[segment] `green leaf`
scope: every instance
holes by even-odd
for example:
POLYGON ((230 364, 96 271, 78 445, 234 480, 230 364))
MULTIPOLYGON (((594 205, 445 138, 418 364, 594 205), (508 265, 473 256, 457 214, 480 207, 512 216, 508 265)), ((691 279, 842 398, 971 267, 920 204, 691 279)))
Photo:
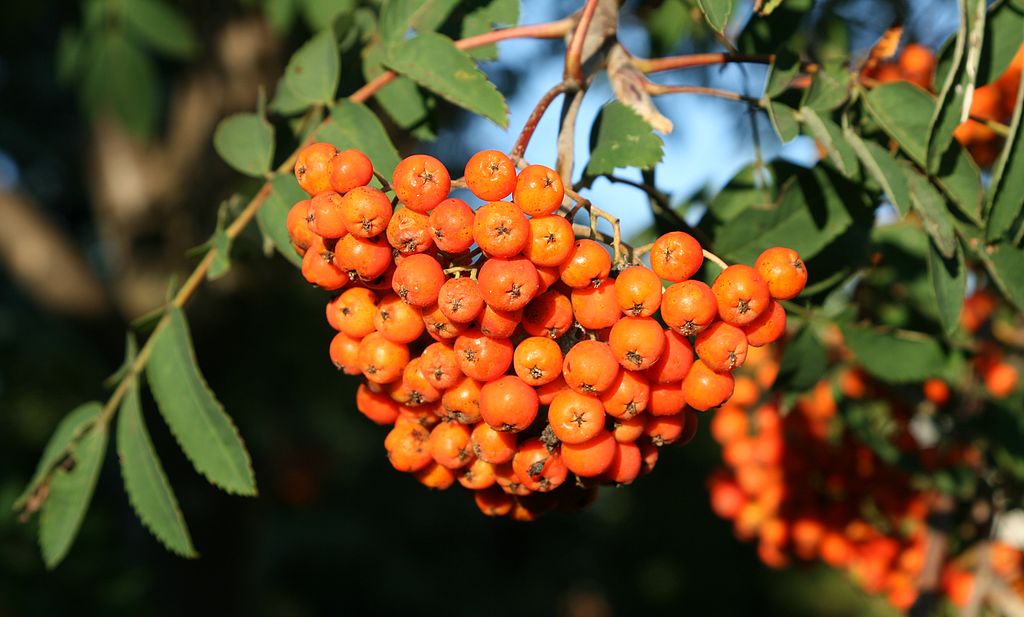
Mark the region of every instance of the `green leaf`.
POLYGON ((379 32, 381 40, 386 47, 404 40, 409 30, 413 29, 420 33, 433 31, 440 27, 459 3, 454 0, 386 0, 381 9, 379 23, 379 32))
MULTIPOLYGON (((406 130, 422 127, 428 127, 431 109, 423 92, 411 79, 399 76, 375 93, 374 97, 399 128, 406 130)), ((387 52, 383 45, 375 44, 365 50, 363 69, 365 78, 369 81, 375 78, 385 71, 382 65, 387 52)))
POLYGON ((169 320, 164 330, 154 333, 155 340, 147 371, 152 393, 158 404, 160 411, 183 451, 197 470, 213 484, 228 492, 243 495, 256 495, 256 487, 249 455, 232 421, 209 389, 198 368, 185 317, 180 308, 172 307, 169 311, 169 320))
POLYGON ((788 391, 798 392, 807 390, 816 384, 824 375, 828 365, 826 349, 812 327, 805 326, 800 331, 785 348, 779 367, 779 383, 788 391))
MULTIPOLYGON (((491 31, 496 26, 513 26, 519 22, 519 0, 492 0, 467 13, 462 23, 461 38, 466 38, 491 31)), ((470 55, 480 60, 493 60, 497 58, 497 46, 493 44, 466 50, 470 55)))
POLYGON ((800 117, 815 139, 824 148, 829 159, 841 173, 848 177, 852 177, 857 171, 857 157, 854 151, 843 136, 842 129, 829 118, 821 115, 814 109, 809 107, 802 107, 800 111, 800 117))
POLYGON ((298 6, 297 5, 298 0, 264 0, 262 7, 264 16, 267 21, 275 33, 283 36, 290 32, 294 23, 297 13, 298 6))
POLYGON ((163 54, 174 58, 187 59, 193 57, 199 49, 199 43, 190 24, 182 15, 178 9, 161 0, 132 0, 121 4, 123 21, 129 33, 133 34, 143 43, 163 54))
POLYGON ((929 278, 935 292, 936 308, 945 332, 951 335, 956 330, 959 324, 959 318, 964 301, 966 286, 966 269, 962 250, 957 246, 952 258, 944 257, 933 241, 929 242, 928 261, 929 278))
POLYGON ((703 13, 709 25, 718 33, 722 33, 729 22, 733 7, 733 0, 698 0, 698 5, 703 13))
POLYGON ((361 151, 369 157, 376 171, 389 179, 399 162, 400 158, 385 129, 376 116, 365 105, 342 99, 331 111, 332 122, 325 125, 318 134, 319 138, 333 144, 340 150, 352 148, 361 151))
POLYGON ((809 87, 805 92, 801 103, 801 107, 808 107, 820 112, 828 112, 834 110, 847 100, 849 93, 848 89, 849 71, 844 64, 831 64, 824 67, 814 73, 809 87))
POLYGON ((112 113, 126 129, 142 137, 149 137, 155 130, 159 109, 158 80, 156 69, 149 57, 121 35, 111 34, 102 37, 93 56, 87 60, 81 91, 84 106, 93 117, 112 113))
POLYGON ((787 105, 773 101, 767 106, 767 110, 771 124, 779 137, 782 143, 787 143, 799 135, 799 123, 796 111, 787 105))
POLYGON ((719 220, 723 222, 730 222, 749 208, 755 208, 762 209, 773 206, 773 199, 768 184, 767 171, 753 164, 746 167, 736 174, 710 201, 708 205, 709 211, 719 220))
POLYGON ((864 167, 880 185, 888 200, 898 210, 901 215, 905 216, 911 211, 911 200, 906 177, 897 160, 890 152, 872 140, 863 140, 853 130, 845 129, 844 134, 850 146, 857 155, 864 167))
POLYGON ((39 521, 39 542, 44 561, 48 569, 53 569, 63 560, 77 535, 94 492, 106 449, 108 432, 106 424, 94 424, 71 449, 69 458, 73 465, 69 470, 67 465, 62 465, 55 470, 49 485, 49 492, 41 507, 39 521))
POLYGON ((426 33, 393 46, 386 63, 391 69, 409 78, 447 100, 472 112, 488 118, 504 129, 508 127, 508 109, 504 97, 479 69, 471 57, 457 48, 452 40, 445 36, 435 33, 426 33))
POLYGON ((23 492, 15 501, 14 508, 19 510, 23 507, 29 496, 36 492, 56 464, 62 460, 70 444, 82 434, 95 420, 100 415, 101 407, 100 402, 88 402, 77 407, 66 415, 58 424, 46 445, 36 469, 35 473, 23 492))
POLYGON ((952 258, 956 247, 956 241, 953 217, 946 207, 942 196, 925 177, 916 171, 909 163, 901 165, 907 178, 913 209, 920 217, 924 228, 932 238, 942 255, 947 258, 952 258))
POLYGON ((271 193, 258 211, 256 216, 258 225, 264 237, 268 239, 277 251, 295 266, 300 268, 302 260, 291 245, 290 237, 287 231, 286 222, 288 211, 296 203, 309 197, 301 190, 291 174, 280 174, 271 181, 271 193))
POLYGON ((340 17, 355 10, 357 2, 356 0, 296 0, 302 9, 304 18, 313 31, 320 31, 329 27, 340 17))
POLYGON ((166 548, 183 557, 194 558, 198 556, 195 550, 178 503, 155 450, 144 422, 140 399, 138 378, 132 378, 119 410, 117 430, 117 450, 126 493, 135 512, 144 525, 166 548))
POLYGON ((1011 243, 1004 242, 989 244, 984 244, 979 232, 966 225, 960 225, 960 229, 967 239, 967 246, 973 248, 973 254, 984 263, 992 279, 1010 302, 1020 310, 1024 311, 1024 251, 1011 243))
POLYGON ((800 70, 801 65, 799 56, 787 46, 783 46, 776 52, 774 60, 769 67, 764 95, 769 98, 774 98, 785 92, 800 70))
MULTIPOLYGON (((1005 235, 1020 216, 1024 205, 1024 148, 1024 106, 1019 104, 1015 106, 1008 137, 994 168, 986 200, 986 210, 988 217, 986 232, 987 240, 994 241, 1005 235)), ((1016 101, 1024 101, 1024 80, 1019 80, 1016 101)))
POLYGON ((217 152, 231 167, 244 174, 260 178, 269 172, 274 152, 274 130, 268 121, 253 113, 240 113, 225 118, 218 124, 213 137, 213 143, 217 152))
POLYGON ((663 143, 660 137, 653 133, 649 124, 637 113, 625 105, 615 100, 602 109, 592 128, 593 133, 591 139, 593 145, 590 160, 587 166, 587 175, 611 174, 616 168, 635 167, 648 170, 661 161, 663 154, 663 143))
MULTIPOLYGON (((1020 46, 1022 34, 1024 30, 1024 6, 1013 0, 999 0, 991 5, 984 27, 984 33, 977 73, 976 84, 986 84, 992 82, 1007 68, 1020 46)), ((954 55, 956 48, 955 39, 940 51, 935 77, 935 83, 944 83, 950 70, 954 65, 954 55)))
MULTIPOLYGON (((928 122, 935 108, 935 100, 930 94, 906 82, 899 81, 881 85, 871 90, 864 98, 869 113, 910 158, 922 168, 926 167, 928 122)), ((982 195, 980 170, 960 144, 954 140, 945 153, 938 171, 935 176, 939 185, 965 215, 975 222, 979 220, 982 195)))
POLYGON ((210 250, 214 251, 212 260, 207 273, 208 280, 215 280, 225 275, 230 269, 231 264, 230 257, 231 239, 223 228, 218 228, 214 233, 211 239, 210 250))
POLYGON ((273 108, 283 111, 280 107, 284 102, 292 102, 301 104, 306 107, 318 103, 329 105, 333 102, 337 90, 340 77, 340 58, 333 30, 328 28, 323 30, 308 41, 293 54, 278 85, 278 91, 286 91, 282 103, 278 103, 278 93, 275 94, 275 100, 270 104, 273 108))
POLYGON ((922 381, 941 372, 945 359, 942 348, 934 339, 919 333, 896 331, 887 331, 863 326, 845 325, 842 329, 845 341, 862 366, 871 374, 882 381, 897 383, 922 381))
POLYGON ((717 231, 714 240, 715 251, 728 261, 740 263, 753 263, 764 248, 772 246, 788 246, 796 250, 806 261, 817 254, 848 228, 852 222, 850 210, 865 209, 868 204, 863 194, 851 183, 820 166, 809 170, 805 170, 784 184, 780 193, 781 197, 776 207, 767 209, 763 206, 751 207, 717 231))
POLYGON ((957 126, 967 119, 970 102, 968 96, 974 86, 981 53, 982 38, 986 14, 986 0, 959 0, 960 23, 957 33, 954 55, 954 70, 949 74, 944 82, 938 97, 938 103, 933 112, 929 126, 927 149, 927 169, 933 173, 938 171, 942 158, 953 139, 953 133, 957 126))

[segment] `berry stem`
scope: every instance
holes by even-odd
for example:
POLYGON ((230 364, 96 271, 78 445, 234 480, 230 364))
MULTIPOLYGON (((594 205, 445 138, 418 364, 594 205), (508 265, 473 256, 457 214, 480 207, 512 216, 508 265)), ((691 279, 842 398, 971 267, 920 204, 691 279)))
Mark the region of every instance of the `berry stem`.
POLYGON ((715 264, 723 270, 724 270, 728 267, 727 263, 715 254, 710 251, 706 249, 702 249, 702 253, 705 259, 715 264))
POLYGON ((645 73, 652 73, 672 70, 716 65, 730 63, 745 63, 768 64, 774 61, 774 54, 768 54, 754 55, 744 54, 712 53, 682 55, 659 58, 651 58, 631 57, 632 64, 645 73))
POLYGON ((713 88, 699 86, 683 85, 666 85, 649 82, 645 84, 645 90, 653 96, 657 96, 671 94, 698 94, 717 97, 729 100, 745 102, 759 107, 763 106, 762 101, 756 98, 745 96, 734 92, 713 88))
POLYGON ((555 98, 569 90, 569 85, 565 80, 554 86, 545 93, 537 103, 526 122, 510 153, 513 163, 518 164, 522 159, 536 128, 548 108, 555 98))
POLYGON ((582 66, 582 53, 585 40, 598 4, 600 0, 587 0, 578 23, 576 27, 566 54, 564 76, 564 80, 576 88, 582 87, 584 83, 584 78, 582 66))

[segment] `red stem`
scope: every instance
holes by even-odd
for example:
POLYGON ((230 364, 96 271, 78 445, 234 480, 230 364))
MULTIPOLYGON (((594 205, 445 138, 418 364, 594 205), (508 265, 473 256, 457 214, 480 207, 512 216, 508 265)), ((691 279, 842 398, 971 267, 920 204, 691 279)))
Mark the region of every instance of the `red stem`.
POLYGON ((582 61, 582 53, 586 35, 592 21, 599 0, 587 0, 566 54, 565 69, 565 79, 578 87, 583 84, 582 61))
POLYGON ((655 58, 633 58, 632 62, 638 69, 645 73, 651 73, 679 69, 714 65, 728 63, 749 63, 768 64, 774 60, 774 55, 758 55, 715 53, 705 53, 655 58))
POLYGON ((547 91, 538 102, 526 122, 510 154, 511 159, 516 163, 521 160, 536 128, 547 109, 556 97, 566 92, 569 88, 568 84, 564 81, 557 84, 547 91))

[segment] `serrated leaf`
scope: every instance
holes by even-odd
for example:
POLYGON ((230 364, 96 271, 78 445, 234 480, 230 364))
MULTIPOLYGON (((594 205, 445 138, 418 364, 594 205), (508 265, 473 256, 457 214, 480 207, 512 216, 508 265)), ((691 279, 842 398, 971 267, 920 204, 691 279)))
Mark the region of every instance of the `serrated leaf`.
POLYGON ((900 167, 896 158, 887 150, 872 140, 863 140, 853 130, 847 129, 843 131, 848 143, 865 167, 882 188, 887 198, 903 217, 911 211, 910 196, 906 177, 900 167))
POLYGON ((848 88, 847 81, 851 75, 845 65, 832 64, 824 67, 813 74, 811 84, 805 92, 801 103, 802 107, 812 108, 819 112, 828 112, 835 109, 845 102, 848 97, 848 88))
POLYGON ((354 11, 358 0, 297 0, 302 10, 303 16, 312 31, 320 31, 329 27, 342 15, 354 11))
POLYGON ((61 461, 69 446, 100 414, 101 406, 99 402, 92 401, 78 406, 66 415, 58 424, 46 445, 33 476, 23 492, 16 500, 14 504, 14 509, 21 509, 30 495, 36 491, 46 478, 54 466, 61 461))
POLYGON ((277 92, 271 107, 279 110, 284 103, 301 104, 307 107, 312 104, 321 103, 329 105, 333 102, 340 78, 340 57, 333 29, 327 28, 315 35, 293 54, 278 85, 278 89, 287 92, 279 103, 277 92))
MULTIPOLYGON (((463 20, 461 30, 461 38, 466 38, 491 31, 496 26, 513 26, 519 22, 519 0, 492 0, 475 9, 468 12, 463 20)), ((497 58, 497 45, 492 44, 467 50, 472 57, 482 60, 493 60, 497 58)))
MULTIPOLYGON (((1024 105, 1019 104, 1015 106, 1008 137, 1000 155, 993 169, 991 182, 987 193, 985 210, 988 214, 986 238, 990 242, 998 239, 1006 234, 1020 217, 1024 206, 1024 105)), ((1024 80, 1019 80, 1016 101, 1024 101, 1024 80)))
POLYGON ((952 216, 945 205, 945 201, 942 196, 925 177, 916 171, 908 162, 901 166, 906 176, 911 197, 911 202, 914 210, 920 217, 924 228, 933 240, 943 256, 952 259, 956 244, 955 230, 952 216))
POLYGON ((592 128, 593 133, 591 139, 593 144, 590 161, 587 166, 587 175, 611 174, 616 168, 635 167, 648 170, 661 161, 663 154, 663 142, 652 130, 650 125, 637 113, 625 105, 614 100, 602 109, 592 128))
POLYGON ((935 292, 936 308, 945 332, 950 335, 956 330, 959 324, 959 318, 964 301, 966 286, 966 271, 963 254, 957 244, 953 257, 949 258, 943 256, 933 241, 929 242, 928 263, 929 279, 935 292))
POLYGON ((723 33, 724 29, 728 24, 732 13, 733 5, 733 0, 698 0, 698 5, 712 29, 719 33, 723 33))
POLYGON ((843 136, 841 128, 829 118, 822 116, 815 109, 808 107, 802 107, 800 111, 800 118, 819 144, 824 148, 829 159, 837 169, 847 177, 852 177, 857 171, 857 158, 855 153, 843 136))
POLYGON ((81 86, 81 90, 84 106, 93 117, 108 113, 112 114, 131 132, 143 137, 149 137, 154 131, 158 116, 158 79, 156 70, 150 58, 122 36, 117 34, 110 34, 102 37, 96 48, 96 52, 85 65, 85 71, 81 86))
POLYGON ((772 194, 768 186, 767 174, 764 169, 760 169, 755 165, 749 165, 736 174, 710 201, 708 208, 715 218, 723 222, 730 222, 749 208, 762 209, 772 206, 772 194))
MULTIPOLYGON (((869 113, 910 158, 922 168, 926 167, 928 122, 935 108, 935 99, 928 93, 905 81, 884 84, 872 89, 864 98, 869 113)), ((965 215, 975 222, 979 220, 982 196, 980 171, 966 150, 953 140, 945 153, 935 177, 942 189, 965 215)))
MULTIPOLYGON (((399 128, 406 130, 425 125, 429 120, 430 110, 423 92, 413 81, 406 77, 398 76, 375 93, 374 97, 399 128)), ((363 69, 365 78, 370 81, 385 71, 382 65, 387 52, 384 46, 375 44, 365 50, 363 69)))
MULTIPOLYGON (((985 23, 983 39, 975 84, 986 84, 992 82, 1005 71, 1020 47, 1024 25, 1024 5, 1013 0, 999 0, 991 4, 985 23)), ((944 83, 950 70, 954 65, 954 54, 956 50, 956 41, 954 37, 940 52, 936 68, 934 82, 938 84, 944 83)))
POLYGON ((397 44, 391 50, 386 62, 387 66, 398 73, 407 76, 420 85, 452 103, 491 120, 503 129, 508 127, 508 109, 504 97, 479 69, 469 55, 458 49, 450 38, 436 33, 426 33, 397 44))
POLYGON ((179 555, 190 558, 198 557, 176 498, 153 446, 143 418, 138 379, 134 377, 123 399, 119 412, 116 438, 118 455, 126 493, 135 512, 144 525, 166 548, 179 555))
POLYGON ((147 374, 151 389, 160 411, 183 451, 197 470, 213 484, 230 493, 250 496, 257 494, 250 457, 234 424, 208 387, 197 366, 186 320, 180 308, 173 307, 169 309, 167 326, 153 335, 155 339, 147 369, 147 374))
POLYGON ((375 170, 384 176, 390 178, 399 162, 400 158, 386 131, 378 118, 365 105, 342 99, 331 111, 332 122, 325 125, 318 134, 318 138, 333 144, 340 150, 352 148, 361 151, 369 157, 375 170))
POLYGON ((433 31, 441 25, 455 7, 456 3, 451 0, 386 0, 381 9, 379 21, 379 32, 382 42, 386 45, 391 45, 402 41, 412 27, 418 32, 433 31))
POLYGON ((1024 311, 1024 251, 1009 242, 985 243, 981 231, 958 220, 958 229, 965 239, 965 247, 984 263, 991 278, 1009 301, 1020 310, 1024 311))
POLYGON ((258 211, 256 217, 258 226, 264 237, 270 241, 276 250, 296 267, 301 267, 302 259, 292 246, 286 223, 288 212, 294 204, 309 197, 298 186, 290 174, 282 174, 275 177, 271 182, 271 191, 265 202, 258 211))
POLYGON ((955 66, 942 85, 929 125, 927 148, 927 168, 932 174, 938 171, 943 155, 953 139, 953 132, 967 117, 980 59, 986 12, 986 0, 959 0, 960 23, 958 28, 953 61, 955 66))
POLYGON ((765 96, 771 99, 777 97, 788 89, 790 84, 800 71, 800 60, 798 55, 787 46, 782 46, 775 55, 774 59, 769 68, 766 79, 765 96))
POLYGON ((798 392, 808 390, 824 376, 828 364, 826 350, 823 344, 811 327, 805 326, 800 331, 785 348, 779 366, 779 382, 786 390, 798 392))
POLYGON ((767 107, 770 122, 777 135, 782 143, 787 143, 799 135, 799 121, 795 110, 784 104, 772 101, 767 107))
POLYGON ((846 230, 853 222, 849 210, 867 207, 865 197, 853 184, 819 166, 786 181, 781 190, 778 204, 775 208, 752 207, 738 216, 734 222, 724 225, 715 235, 715 251, 727 261, 752 264, 764 249, 771 246, 789 246, 798 252, 804 260, 810 259, 846 230))
POLYGON ((121 4, 123 21, 128 31, 136 36, 145 44, 162 54, 176 58, 187 59, 193 57, 199 49, 199 43, 190 24, 182 15, 178 9, 161 0, 132 0, 121 4))
POLYGON ((871 374, 882 381, 897 383, 922 381, 941 372, 945 361, 945 356, 941 347, 935 340, 923 334, 895 331, 891 332, 863 326, 851 325, 843 325, 842 329, 844 340, 861 365, 871 374))
POLYGON ((274 130, 268 121, 253 113, 240 113, 225 118, 218 124, 213 137, 214 147, 223 160, 239 172, 256 177, 262 177, 270 170, 274 149, 274 130))
POLYGON ((53 569, 63 560, 77 535, 94 492, 106 449, 108 432, 106 424, 93 424, 71 448, 70 457, 73 465, 69 471, 65 466, 58 467, 53 473, 47 496, 41 507, 39 519, 39 541, 44 562, 48 569, 53 569))

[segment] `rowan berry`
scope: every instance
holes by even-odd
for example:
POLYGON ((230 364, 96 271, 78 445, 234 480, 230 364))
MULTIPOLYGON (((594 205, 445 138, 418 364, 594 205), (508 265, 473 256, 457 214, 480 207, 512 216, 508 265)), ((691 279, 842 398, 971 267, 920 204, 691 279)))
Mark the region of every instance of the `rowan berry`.
POLYGON ((659 447, 677 442, 682 436, 685 430, 686 424, 686 414, 681 412, 669 415, 649 416, 645 425, 644 432, 645 436, 650 439, 653 444, 659 447))
POLYGON ((474 426, 471 435, 471 443, 473 452, 477 458, 493 465, 500 465, 511 461, 516 452, 517 438, 514 433, 499 431, 492 428, 487 423, 479 423, 474 426))
POLYGON ((529 239, 523 251, 524 255, 537 266, 558 267, 567 260, 574 247, 575 237, 571 223, 562 216, 550 215, 536 217, 529 220, 529 239))
POLYGON ((410 343, 418 339, 424 330, 424 323, 418 310, 412 307, 393 294, 388 294, 379 303, 373 315, 373 325, 375 330, 390 341, 397 343, 410 343))
POLYGON ((704 411, 720 405, 726 401, 732 394, 734 383, 732 375, 728 373, 717 373, 707 366, 701 359, 696 359, 682 384, 682 389, 687 405, 699 411, 704 411))
MULTIPOLYGON (((507 494, 519 497, 528 495, 533 492, 524 485, 519 479, 513 468, 512 461, 494 467, 496 484, 507 494)), ((513 500, 513 509, 518 506, 518 500, 513 500)))
POLYGON ((470 465, 464 467, 458 478, 459 483, 464 487, 471 490, 482 490, 494 485, 496 480, 493 466, 491 464, 479 459, 475 459, 470 465))
POLYGON ((407 257, 397 264, 392 283, 392 287, 396 294, 406 302, 417 307, 427 307, 437 302, 439 291, 447 279, 437 259, 425 254, 415 254, 407 257))
POLYGON ((561 459, 567 468, 578 476, 588 478, 600 476, 610 467, 616 451, 616 442, 611 433, 605 430, 601 430, 593 437, 581 443, 562 443, 560 447, 561 459))
POLYGON ((611 329, 609 336, 608 343, 619 364, 628 370, 635 371, 644 370, 651 367, 660 357, 666 345, 665 338, 661 325, 654 319, 650 317, 622 317, 611 329))
POLYGON ((329 354, 332 361, 336 368, 343 371, 346 375, 357 375, 361 374, 358 359, 359 340, 351 338, 342 332, 338 332, 332 339, 329 348, 329 354))
POLYGON ((540 386, 553 381, 561 375, 563 357, 559 345, 549 338, 542 336, 535 336, 522 340, 515 348, 513 359, 513 366, 516 374, 527 384, 531 386, 540 386))
POLYGON ((595 241, 587 239, 581 239, 576 242, 568 258, 559 267, 560 277, 563 283, 573 288, 596 287, 609 276, 611 265, 611 258, 606 248, 601 244, 595 241))
POLYGON ((666 324, 675 331, 684 336, 693 336, 707 328, 718 316, 718 306, 716 298, 711 288, 701 281, 688 280, 672 285, 666 289, 662 298, 661 307, 661 315, 666 324))
POLYGON ((473 458, 470 441, 471 429, 465 425, 455 422, 439 422, 430 433, 429 442, 430 452, 435 462, 450 469, 458 469, 470 463, 473 458))
POLYGON ((366 280, 371 280, 384 274, 393 263, 391 247, 381 238, 362 238, 352 235, 347 235, 338 241, 335 250, 335 258, 338 265, 341 269, 347 272, 350 279, 360 278, 366 280))
POLYGON ((663 293, 662 280, 654 271, 643 266, 632 266, 623 270, 615 279, 615 296, 620 308, 624 314, 636 317, 648 317, 654 314, 660 306, 663 293))
POLYGON ((584 340, 573 346, 565 355, 563 363, 563 376, 569 387, 579 393, 597 395, 609 389, 616 379, 620 371, 620 367, 615 355, 607 344, 599 341, 591 340, 584 340))
POLYGON ((504 432, 519 432, 529 427, 536 417, 539 406, 538 396, 533 389, 517 376, 507 375, 488 382, 481 388, 480 399, 480 411, 482 419, 494 429, 504 432))
POLYGON ((714 323, 696 336, 694 348, 697 354, 710 369, 721 372, 731 371, 741 366, 745 362, 748 346, 747 339, 743 330, 724 322, 719 321, 714 323))
POLYGON ((750 323, 768 308, 770 297, 768 285, 755 269, 741 264, 735 264, 725 269, 715 280, 712 289, 717 301, 719 315, 723 321, 736 326, 744 326, 750 323))
POLYGON ((434 246, 433 235, 428 216, 408 208, 401 208, 394 212, 387 226, 386 235, 388 243, 403 255, 410 255, 418 253, 424 253, 434 246))
POLYGON ((435 403, 441 399, 442 393, 427 380, 422 371, 422 356, 410 360, 403 371, 402 386, 407 393, 407 397, 401 403, 411 406, 417 406, 429 403, 435 403))
POLYGON ((511 311, 498 310, 486 305, 478 317, 475 322, 480 331, 485 335, 492 338, 508 338, 512 337, 521 321, 523 312, 522 309, 511 311))
POLYGON ((356 395, 356 407, 367 418, 379 425, 392 425, 398 417, 398 404, 383 392, 375 392, 370 389, 369 385, 364 383, 358 387, 356 395))
POLYGON ((389 341, 379 333, 375 332, 368 335, 361 340, 358 353, 359 367, 368 380, 380 384, 391 383, 401 378, 405 367, 409 360, 409 351, 406 345, 389 341))
POLYGON ((449 488, 453 485, 457 478, 456 472, 435 462, 430 462, 423 468, 415 472, 414 476, 420 483, 428 488, 436 490, 445 490, 449 488))
POLYGON ((950 388, 945 382, 937 378, 929 378, 923 384, 923 392, 926 399, 941 407, 947 404, 950 399, 950 388))
POLYGON ((309 195, 313 196, 330 189, 329 174, 329 163, 338 151, 331 143, 313 143, 301 149, 297 156, 294 171, 297 180, 301 188, 309 195))
POLYGON ((559 338, 571 328, 574 320, 571 302, 569 298, 563 294, 553 290, 541 294, 536 297, 524 308, 522 326, 527 333, 533 336, 543 336, 553 339, 559 338))
POLYGON ((557 453, 550 452, 542 441, 534 437, 520 444, 512 462, 513 469, 521 484, 532 491, 549 492, 559 487, 566 479, 568 475, 568 469, 557 453))
POLYGON ((527 259, 520 257, 510 259, 494 258, 486 260, 479 270, 477 279, 483 299, 490 308, 506 311, 513 311, 524 308, 539 292, 540 282, 535 266, 527 259))
POLYGON ((589 286, 573 289, 570 297, 574 315, 577 322, 583 327, 589 330, 599 330, 611 327, 620 319, 622 315, 615 297, 615 283, 614 279, 609 278, 602 281, 596 286, 589 286))
POLYGON ((497 201, 503 199, 511 194, 516 185, 516 173, 515 166, 508 156, 498 150, 486 150, 478 152, 471 157, 467 163, 464 176, 468 188, 477 197, 485 201, 497 201))
POLYGON ((451 341, 459 336, 469 328, 468 324, 457 323, 450 320, 444 313, 437 304, 419 309, 425 329, 428 335, 436 341, 441 342, 451 341))
POLYGON ((560 282, 560 279, 557 267, 547 266, 538 266, 537 271, 540 282, 540 293, 547 291, 556 283, 560 282))
POLYGON ((485 306, 484 300, 476 280, 468 277, 448 279, 441 287, 438 293, 437 302, 441 310, 449 320, 459 323, 468 323, 472 321, 478 316, 485 306))
POLYGON ((420 213, 427 213, 447 197, 451 189, 451 179, 448 171, 442 163, 432 156, 419 154, 410 156, 401 161, 395 168, 391 184, 399 200, 410 209, 420 213))
POLYGON ((605 412, 600 400, 592 396, 588 396, 571 390, 564 390, 555 395, 548 408, 548 421, 554 435, 563 443, 578 444, 588 441, 603 430, 605 425, 605 412))
POLYGON ((555 171, 542 165, 529 165, 520 172, 516 182, 513 194, 513 201, 521 207, 523 211, 532 216, 542 216, 551 214, 558 209, 562 202, 564 194, 564 188, 561 179, 555 171))
MULTIPOLYGON (((385 194, 376 188, 365 186, 358 186, 346 193, 339 201, 344 227, 348 233, 365 238, 373 237, 385 232, 393 212, 390 201, 385 194)), ((337 193, 326 193, 323 195, 337 195, 337 193)), ((323 196, 318 196, 314 201, 323 196)))
POLYGON ((460 368, 465 375, 484 382, 489 382, 504 374, 511 364, 513 355, 513 345, 509 340, 491 338, 475 329, 470 329, 457 337, 454 346, 460 368))
POLYGON ((345 290, 326 304, 326 315, 329 325, 336 330, 341 331, 354 338, 361 338, 374 330, 373 317, 378 298, 374 291, 360 287, 353 287, 345 290))
POLYGON ((640 448, 634 443, 616 443, 616 451, 608 468, 604 474, 605 480, 618 485, 627 485, 631 483, 640 475, 642 460, 640 448))
POLYGON ((710 428, 712 436, 717 442, 723 446, 737 439, 748 436, 750 425, 746 412, 740 407, 736 406, 731 402, 715 412, 712 418, 710 428))
POLYGON ((663 331, 665 342, 665 347, 659 359, 649 368, 644 372, 644 376, 652 383, 681 383, 692 366, 693 360, 693 350, 689 339, 672 330, 667 329, 663 331))
POLYGON ((642 373, 627 370, 619 372, 614 382, 600 397, 603 406, 608 415, 618 419, 630 419, 647 409, 651 391, 651 385, 642 373))
POLYGON ((611 433, 615 441, 622 443, 634 442, 644 435, 645 426, 648 421, 648 414, 638 414, 627 419, 616 419, 612 422, 611 433))
POLYGON ((758 317, 743 328, 749 345, 755 347, 767 345, 777 340, 785 333, 786 325, 786 311, 778 301, 771 300, 767 309, 758 317))
POLYGON ((651 267, 659 278, 674 282, 685 281, 694 275, 700 268, 703 262, 703 251, 699 243, 691 236, 685 232, 675 231, 663 235, 656 239, 652 247, 650 254, 651 267))
POLYGON ((936 64, 935 54, 929 48, 917 43, 911 43, 905 46, 898 59, 898 65, 902 72, 904 79, 928 91, 931 87, 936 64))
POLYGON ((450 386, 442 395, 441 408, 444 416, 465 424, 473 424, 480 421, 480 393, 482 384, 469 377, 460 376, 454 385, 450 386))
POLYGON ((560 373, 552 382, 550 382, 536 387, 540 404, 543 405, 549 405, 556 395, 563 390, 568 389, 564 379, 560 373))
POLYGON ((1004 398, 1013 393, 1017 386, 1019 381, 1019 374, 1016 368, 1012 365, 1004 361, 999 361, 994 363, 984 371, 983 376, 984 382, 990 394, 996 398, 1004 398))
POLYGON ((801 293, 805 287, 808 275, 806 268, 796 251, 782 247, 769 248, 761 253, 755 262, 754 268, 768 286, 771 297, 777 300, 787 300, 795 297, 801 293))
POLYGON ((291 207, 286 218, 286 225, 290 240, 293 247, 300 256, 305 254, 307 250, 314 242, 316 238, 316 234, 310 229, 307 220, 310 200, 306 199, 298 202, 291 207))
POLYGON ((497 201, 486 204, 476 211, 473 226, 473 236, 476 243, 487 256, 492 257, 510 258, 522 252, 530 240, 530 224, 522 210, 514 203, 497 201))
POLYGON ((473 226, 475 215, 470 207, 462 200, 455 198, 449 198, 441 202, 430 214, 428 218, 429 227, 434 243, 440 250, 453 254, 465 252, 471 247, 474 241, 473 234, 473 226))
POLYGON ((429 434, 425 428, 413 422, 397 422, 385 438, 384 443, 388 458, 391 463, 396 470, 406 472, 413 472, 425 468, 432 460, 428 444, 429 434))
POLYGON ((505 516, 510 513, 514 505, 514 498, 506 493, 501 489, 493 486, 487 489, 474 491, 474 500, 477 506, 484 515, 495 517, 505 516))
POLYGON ((682 411, 686 403, 684 394, 679 384, 651 384, 650 390, 649 400, 646 411, 650 416, 666 416, 675 415, 682 411))
POLYGON ((303 256, 301 270, 302 275, 309 283, 326 290, 331 291, 339 289, 349 282, 349 276, 337 266, 337 253, 329 248, 320 238, 316 237, 313 243, 303 256))
POLYGON ((329 183, 331 188, 338 193, 344 194, 357 188, 367 185, 373 179, 373 167, 369 158, 359 150, 349 149, 337 152, 330 160, 328 166, 329 183))

